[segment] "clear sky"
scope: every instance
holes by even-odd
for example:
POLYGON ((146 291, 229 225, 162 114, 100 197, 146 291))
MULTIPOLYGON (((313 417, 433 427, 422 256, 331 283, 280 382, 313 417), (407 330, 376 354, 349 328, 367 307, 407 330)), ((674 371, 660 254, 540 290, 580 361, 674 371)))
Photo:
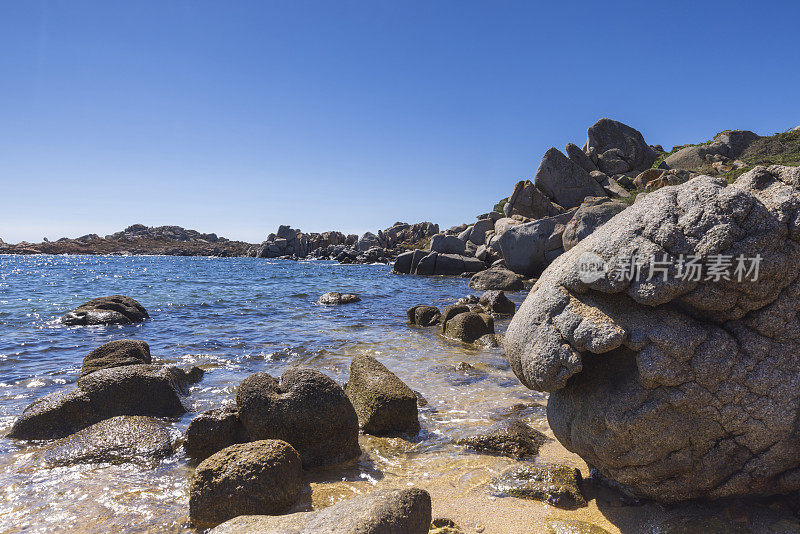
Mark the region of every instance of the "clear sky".
POLYGON ((642 131, 647 142, 666 146, 706 140, 720 130, 737 127, 768 135, 800 124, 799 2, 793 1, 656 2, 418 1, 166 1, 0 0, 0 237, 8 242, 111 233, 136 222, 151 226, 173 224, 257 243, 283 223, 309 231, 335 229, 356 233, 388 227, 396 221, 432 220, 445 227, 471 220, 510 193, 517 179, 532 177, 546 148, 585 143, 586 128, 603 116, 623 121, 642 131))

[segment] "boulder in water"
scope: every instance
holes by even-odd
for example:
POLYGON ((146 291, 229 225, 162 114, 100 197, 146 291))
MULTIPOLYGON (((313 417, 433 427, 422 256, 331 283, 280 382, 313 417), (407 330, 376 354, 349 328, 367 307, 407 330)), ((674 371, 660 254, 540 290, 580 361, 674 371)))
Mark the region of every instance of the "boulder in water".
POLYGON ((148 344, 145 341, 124 339, 109 342, 99 347, 91 352, 84 358, 81 371, 81 376, 85 376, 93 372, 101 369, 125 366, 139 364, 150 364, 152 360, 148 344))
POLYGON ((118 324, 125 325, 143 321, 150 317, 143 306, 131 297, 119 295, 111 296, 97 298, 84 303, 66 314, 61 319, 62 323, 69 326, 78 325, 103 325, 118 324))
POLYGON ((186 432, 186 438, 184 444, 184 448, 187 454, 193 461, 198 462, 227 447, 232 445, 249 441, 247 434, 238 416, 238 412, 235 405, 218 409, 214 409, 203 412, 193 418, 186 432))

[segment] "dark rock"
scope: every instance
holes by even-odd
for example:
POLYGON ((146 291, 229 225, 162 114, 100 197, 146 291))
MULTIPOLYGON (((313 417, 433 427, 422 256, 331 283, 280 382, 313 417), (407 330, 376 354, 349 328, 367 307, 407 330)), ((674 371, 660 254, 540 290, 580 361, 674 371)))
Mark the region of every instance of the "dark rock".
POLYGON ((338 384, 320 372, 305 368, 293 368, 284 372, 279 381, 263 371, 256 373, 244 379, 238 388, 236 398, 240 418, 251 440, 280 439, 289 443, 299 452, 305 468, 319 467, 337 464, 357 458, 361 453, 358 443, 358 419, 352 404, 338 384))
POLYGON ((416 434, 419 430, 417 406, 417 398, 413 391, 395 375, 373 357, 366 355, 360 355, 353 358, 350 368, 350 375, 345 390, 355 409, 362 430, 367 434, 380 435, 395 433, 416 434))
POLYGON ((61 466, 82 463, 125 463, 130 462, 149 466, 159 459, 170 455, 173 450, 173 440, 165 423, 153 418, 138 416, 118 416, 101 421, 71 435, 57 440, 46 447, 44 451, 44 458, 47 464, 61 466))
POLYGON ((651 528, 650 532, 653 534, 750 534, 753 532, 744 525, 736 523, 722 517, 716 516, 706 516, 691 515, 670 518, 655 524, 651 528))
MULTIPOLYGON (((609 119, 603 118, 588 129, 586 150, 588 155, 601 171, 610 176, 631 171, 639 172, 652 166, 658 155, 644 140, 642 134, 633 128, 620 122, 609 119)), ((602 196, 600 195, 586 195, 590 196, 602 196)))
POLYGON ((416 488, 382 490, 345 500, 326 508, 312 512, 301 512, 278 517, 260 516, 241 516, 226 522, 213 530, 213 534, 243 534, 247 532, 256 532, 271 534, 428 534, 431 521, 431 503, 430 496, 426 491, 416 488))
POLYGON ((588 196, 606 196, 602 187, 590 176, 588 172, 570 160, 565 155, 555 148, 551 148, 545 154, 535 175, 534 182, 536 188, 540 190, 557 204, 567 209, 578 206, 588 196))
POLYGON ((130 297, 119 295, 96 298, 81 305, 64 315, 61 319, 62 323, 69 326, 81 325, 120 324, 124 325, 142 321, 149 317, 144 307, 135 300, 130 297))
POLYGON ((214 454, 199 464, 190 481, 189 515, 192 521, 199 526, 215 525, 241 515, 256 514, 276 515, 286 512, 296 501, 301 488, 302 468, 300 457, 295 449, 286 442, 278 440, 261 440, 248 443, 233 445, 214 454))
POLYGON ((578 469, 563 465, 536 464, 514 468, 506 472, 492 482, 493 487, 501 493, 524 499, 539 500, 559 508, 570 509, 586 506, 586 501, 581 490, 582 477, 578 469))
POLYGON ((431 246, 430 250, 436 252, 447 254, 464 255, 465 249, 465 242, 457 237, 455 236, 448 236, 444 234, 436 234, 431 239, 430 246, 431 246))
POLYGON ((568 143, 566 146, 566 153, 569 159, 575 163, 587 172, 591 173, 599 170, 595 164, 583 151, 580 147, 572 143, 568 143))
POLYGON ((91 352, 84 358, 81 371, 81 376, 85 376, 93 372, 101 369, 125 366, 139 364, 151 364, 151 356, 148 344, 144 341, 123 339, 109 342, 99 347, 91 352))
POLYGON ((360 302, 361 298, 357 295, 347 293, 343 294, 338 292, 329 292, 322 295, 319 299, 318 303, 324 305, 339 305, 360 302))
POLYGON ((226 408, 208 410, 199 414, 193 418, 186 432, 186 438, 184 442, 184 448, 188 456, 196 462, 202 461, 217 452, 232 445, 249 441, 247 434, 238 416, 238 412, 235 406, 224 407, 226 408))
POLYGON ((425 326, 425 327, 439 324, 441 314, 437 307, 421 305, 415 306, 406 311, 409 323, 414 325, 425 326))
POLYGON ((563 247, 565 251, 571 249, 580 241, 604 224, 614 216, 624 210, 627 206, 627 204, 607 198, 587 198, 581 205, 568 223, 567 223, 562 236, 563 247))
POLYGON ((493 267, 489 269, 475 274, 470 280, 469 287, 476 290, 493 290, 516 291, 522 290, 524 286, 523 282, 519 275, 508 269, 497 267, 493 267))
POLYGON ((528 425, 519 419, 513 419, 497 423, 479 434, 459 440, 458 444, 480 452, 485 452, 504 455, 521 459, 538 455, 539 449, 547 440, 546 436, 528 425))
POLYGON ((459 314, 448 320, 444 327, 443 333, 448 337, 468 343, 473 343, 484 335, 494 333, 494 322, 491 316, 485 314, 481 314, 470 312, 459 314))
MULTIPOLYGON (((797 379, 800 338, 797 316, 800 311, 800 233, 794 220, 800 200, 800 168, 796 167, 756 167, 729 185, 724 179, 703 176, 649 193, 559 258, 544 273, 510 323, 505 338, 506 355, 516 376, 529 388, 550 392, 547 417, 557 440, 631 495, 668 502, 788 493, 800 489, 800 472, 796 458, 800 392, 797 379), (760 257, 758 276, 730 271, 727 277, 708 277, 710 261, 705 261, 701 280, 678 275, 676 263, 679 254, 709 258, 722 254, 734 259, 760 257), (629 260, 633 251, 646 252, 658 260, 669 257, 667 276, 616 279, 616 268, 629 260), (588 253, 600 257, 610 270, 597 279, 582 281, 580 264, 588 253)), ((753 268, 754 260, 747 260, 743 267, 753 268)))
POLYGON ((479 301, 481 306, 483 306, 489 312, 502 315, 512 315, 515 311, 516 307, 515 303, 508 298, 502 290, 491 290, 486 292, 481 296, 479 301))
POLYGON ((181 402, 181 394, 187 393, 186 373, 176 368, 141 364, 99 370, 82 377, 75 389, 64 392, 57 392, 38 399, 26 408, 11 428, 8 437, 18 439, 52 439, 64 437, 105 419, 120 415, 144 415, 158 417, 175 417, 185 413, 186 409, 181 402))
POLYGON ((442 326, 442 331, 445 331, 447 322, 454 317, 460 314, 470 312, 471 308, 464 304, 454 304, 456 305, 447 306, 442 312, 440 321, 442 326))
POLYGON ((407 274, 411 273, 411 269, 412 261, 415 251, 409 251, 399 255, 395 261, 393 268, 394 272, 403 274, 407 274))
POLYGON ((465 534, 465 532, 452 520, 448 518, 434 518, 431 522, 429 534, 465 534))

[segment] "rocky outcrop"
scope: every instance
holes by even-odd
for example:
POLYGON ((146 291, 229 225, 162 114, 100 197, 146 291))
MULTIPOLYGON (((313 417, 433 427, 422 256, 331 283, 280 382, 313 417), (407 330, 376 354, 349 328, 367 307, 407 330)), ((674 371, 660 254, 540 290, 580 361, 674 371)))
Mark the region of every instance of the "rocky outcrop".
POLYGON ((555 148, 550 148, 545 154, 535 175, 534 182, 536 188, 540 190, 555 203, 567 209, 579 206, 585 197, 606 196, 605 191, 590 174, 555 148))
POLYGON ((360 302, 361 298, 355 294, 347 293, 343 294, 338 292, 329 292, 324 294, 318 299, 318 303, 322 305, 339 305, 360 302))
POLYGON ((238 416, 238 411, 235 405, 218 409, 214 409, 203 412, 194 417, 190 423, 185 435, 184 448, 187 455, 195 462, 200 462, 215 453, 232 445, 248 442, 249 438, 238 416))
POLYGON ((295 449, 286 442, 278 440, 261 440, 248 443, 233 445, 214 454, 199 464, 191 478, 189 492, 189 517, 198 526, 212 526, 241 515, 258 514, 276 515, 286 512, 295 502, 300 492, 302 476, 302 467, 300 457, 295 449))
POLYGON ((711 142, 699 145, 686 146, 666 157, 664 161, 669 169, 686 170, 698 170, 705 165, 710 165, 717 162, 725 162, 738 158, 759 136, 753 132, 744 130, 728 130, 718 134, 711 142))
POLYGON ((503 258, 509 269, 516 273, 528 276, 535 276, 542 272, 551 262, 563 252, 562 235, 567 224, 574 215, 575 210, 571 210, 559 215, 530 222, 510 228, 497 238, 493 245, 500 249, 503 258))
POLYGON ((357 458, 361 453, 358 443, 359 424, 355 410, 342 388, 326 375, 308 368, 293 368, 284 372, 279 380, 263 372, 256 373, 244 379, 237 390, 236 399, 240 419, 251 440, 278 439, 286 441, 298 451, 306 468, 334 465, 357 458))
POLYGON ((258 532, 266 534, 316 534, 320 533, 337 534, 428 534, 431 521, 431 498, 427 492, 418 488, 380 490, 343 501, 326 508, 312 512, 301 512, 278 517, 260 516, 240 516, 224 523, 211 531, 214 534, 242 534, 252 532, 258 532))
POLYGON ((800 295, 798 209, 800 205, 800 168, 774 166, 754 168, 729 186, 724 179, 703 176, 650 193, 557 259, 543 274, 511 322, 505 337, 506 354, 516 375, 530 388, 550 392, 547 411, 551 429, 566 448, 582 456, 598 473, 636 495, 669 502, 695 498, 716 498, 783 493, 800 490, 800 461, 796 455, 799 396, 797 354, 800 349, 800 295), (663 262, 640 277, 627 275, 633 252, 663 262), (690 271, 687 258, 702 267, 690 271), (605 268, 586 272, 587 263, 605 268), (737 273, 740 258, 745 271, 737 273))
POLYGON ((524 284, 520 276, 508 269, 499 267, 493 267, 484 271, 477 273, 470 278, 469 287, 476 290, 491 290, 518 291, 524 289, 524 284))
POLYGON ((546 436, 519 419, 511 419, 495 424, 477 435, 459 439, 458 444, 479 452, 483 452, 503 455, 521 459, 538 455, 539 449, 547 440, 546 436))
POLYGON ((89 353, 83 360, 81 371, 81 377, 102 369, 126 366, 126 365, 147 364, 151 363, 151 356, 149 346, 146 342, 139 340, 133 340, 126 339, 112 341, 101 346, 89 353))
POLYGON ((34 244, 22 242, 15 245, 0 245, 0 254, 78 254, 83 255, 136 254, 186 256, 246 256, 253 245, 239 241, 234 241, 212 234, 202 233, 177 226, 148 227, 141 224, 134 224, 122 231, 102 237, 96 234, 88 234, 74 239, 62 238, 55 241, 49 241, 45 239, 42 243, 34 244))
POLYGON ((633 128, 620 122, 609 119, 603 117, 587 130, 587 142, 584 150, 599 170, 610 176, 630 172, 639 172, 652 166, 658 155, 645 141, 641 133, 633 128))
POLYGON ((69 326, 80 325, 104 325, 117 324, 126 325, 143 321, 150 317, 144 307, 131 297, 119 295, 114 295, 107 297, 100 297, 86 302, 64 315, 61 319, 62 323, 69 326))
POLYGON ((562 237, 563 246, 564 250, 568 250, 574 247, 579 241, 583 239, 605 223, 618 213, 624 210, 628 205, 622 202, 612 200, 608 198, 586 198, 566 225, 562 237))
POLYGON ((353 358, 350 368, 350 376, 344 390, 354 406, 362 430, 367 434, 382 435, 397 433, 416 434, 420 428, 417 409, 417 398, 413 391, 395 375, 373 357, 366 355, 360 355, 353 358))
POLYGON ((175 417, 187 412, 180 397, 187 394, 189 380, 186 372, 178 368, 139 364, 98 370, 80 378, 77 387, 71 391, 53 393, 37 400, 27 407, 13 425, 7 437, 18 439, 57 439, 72 434, 102 420, 121 415, 141 415, 157 417, 175 417))

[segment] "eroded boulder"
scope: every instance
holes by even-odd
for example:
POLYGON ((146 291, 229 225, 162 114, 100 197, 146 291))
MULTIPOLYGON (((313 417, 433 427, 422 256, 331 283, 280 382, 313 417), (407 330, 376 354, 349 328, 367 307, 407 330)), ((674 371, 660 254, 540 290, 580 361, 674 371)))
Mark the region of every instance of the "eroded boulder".
POLYGON ((150 364, 152 361, 149 346, 146 342, 139 340, 131 340, 125 339, 112 341, 102 345, 88 354, 83 361, 81 371, 81 376, 85 376, 93 372, 101 369, 125 366, 139 364, 150 364))
POLYGON ((353 358, 350 368, 350 375, 345 390, 355 409, 362 430, 367 434, 380 435, 396 433, 416 434, 420 428, 417 409, 417 398, 414 392, 399 378, 374 358, 368 355, 360 355, 353 358))
POLYGON ((612 200, 609 198, 587 198, 580 206, 566 225, 562 237, 564 251, 572 248, 581 240, 590 234, 628 206, 626 203, 612 200))
POLYGON ((701 176, 680 185, 665 187, 644 197, 557 259, 543 274, 511 322, 505 337, 506 353, 514 373, 531 389, 550 392, 547 418, 556 437, 568 449, 582 456, 599 473, 636 495, 669 502, 695 498, 719 498, 786 493, 800 489, 797 421, 800 416, 800 319, 800 167, 755 167, 729 186, 724 179, 701 176), (655 276, 625 274, 633 254, 665 262, 655 276), (687 276, 686 260, 699 256, 700 276, 687 276), (723 256, 732 260, 729 269, 715 268, 723 256), (585 271, 587 261, 605 269, 585 271), (737 274, 738 257, 747 272, 737 274))
POLYGON ((219 451, 232 445, 247 442, 249 438, 238 416, 238 411, 235 405, 206 411, 199 414, 192 419, 186 432, 184 447, 187 454, 193 461, 198 462, 205 459, 219 451))
POLYGON ((540 190, 555 203, 567 209, 579 206, 586 196, 607 196, 601 185, 585 170, 568 158, 556 148, 550 148, 545 154, 535 175, 534 182, 536 189, 540 190))
POLYGON ((482 313, 467 312, 465 313, 460 313, 449 319, 443 326, 443 332, 445 336, 468 343, 473 343, 483 336, 494 333, 494 323, 493 319, 490 315, 482 313))
POLYGON ((296 450, 286 442, 278 440, 260 440, 243 444, 232 445, 214 454, 199 464, 191 478, 189 492, 189 514, 192 521, 201 526, 216 525, 237 516, 255 514, 276 515, 286 512, 296 500, 300 492, 302 476, 301 460, 296 450))
POLYGON ((87 325, 118 324, 125 325, 143 321, 150 317, 143 306, 131 297, 119 295, 113 295, 106 297, 100 297, 86 302, 64 315, 61 319, 62 323, 69 326, 78 325, 87 325))
POLYGON ((293 368, 286 371, 277 379, 264 372, 255 373, 244 379, 237 390, 236 399, 240 419, 251 440, 278 439, 288 442, 298 451, 306 468, 334 465, 357 458, 361 453, 358 443, 358 419, 352 404, 341 387, 333 380, 320 372, 306 368, 293 368))
POLYGON ((632 127, 611 119, 602 118, 587 130, 587 143, 585 149, 591 159, 601 171, 609 176, 632 171, 638 172, 650 167, 659 155, 646 143, 641 133, 632 127))
POLYGON ((497 267, 493 267, 484 271, 477 273, 470 278, 469 287, 476 290, 493 290, 516 291, 522 290, 524 286, 523 280, 515 273, 507 268, 497 267))

